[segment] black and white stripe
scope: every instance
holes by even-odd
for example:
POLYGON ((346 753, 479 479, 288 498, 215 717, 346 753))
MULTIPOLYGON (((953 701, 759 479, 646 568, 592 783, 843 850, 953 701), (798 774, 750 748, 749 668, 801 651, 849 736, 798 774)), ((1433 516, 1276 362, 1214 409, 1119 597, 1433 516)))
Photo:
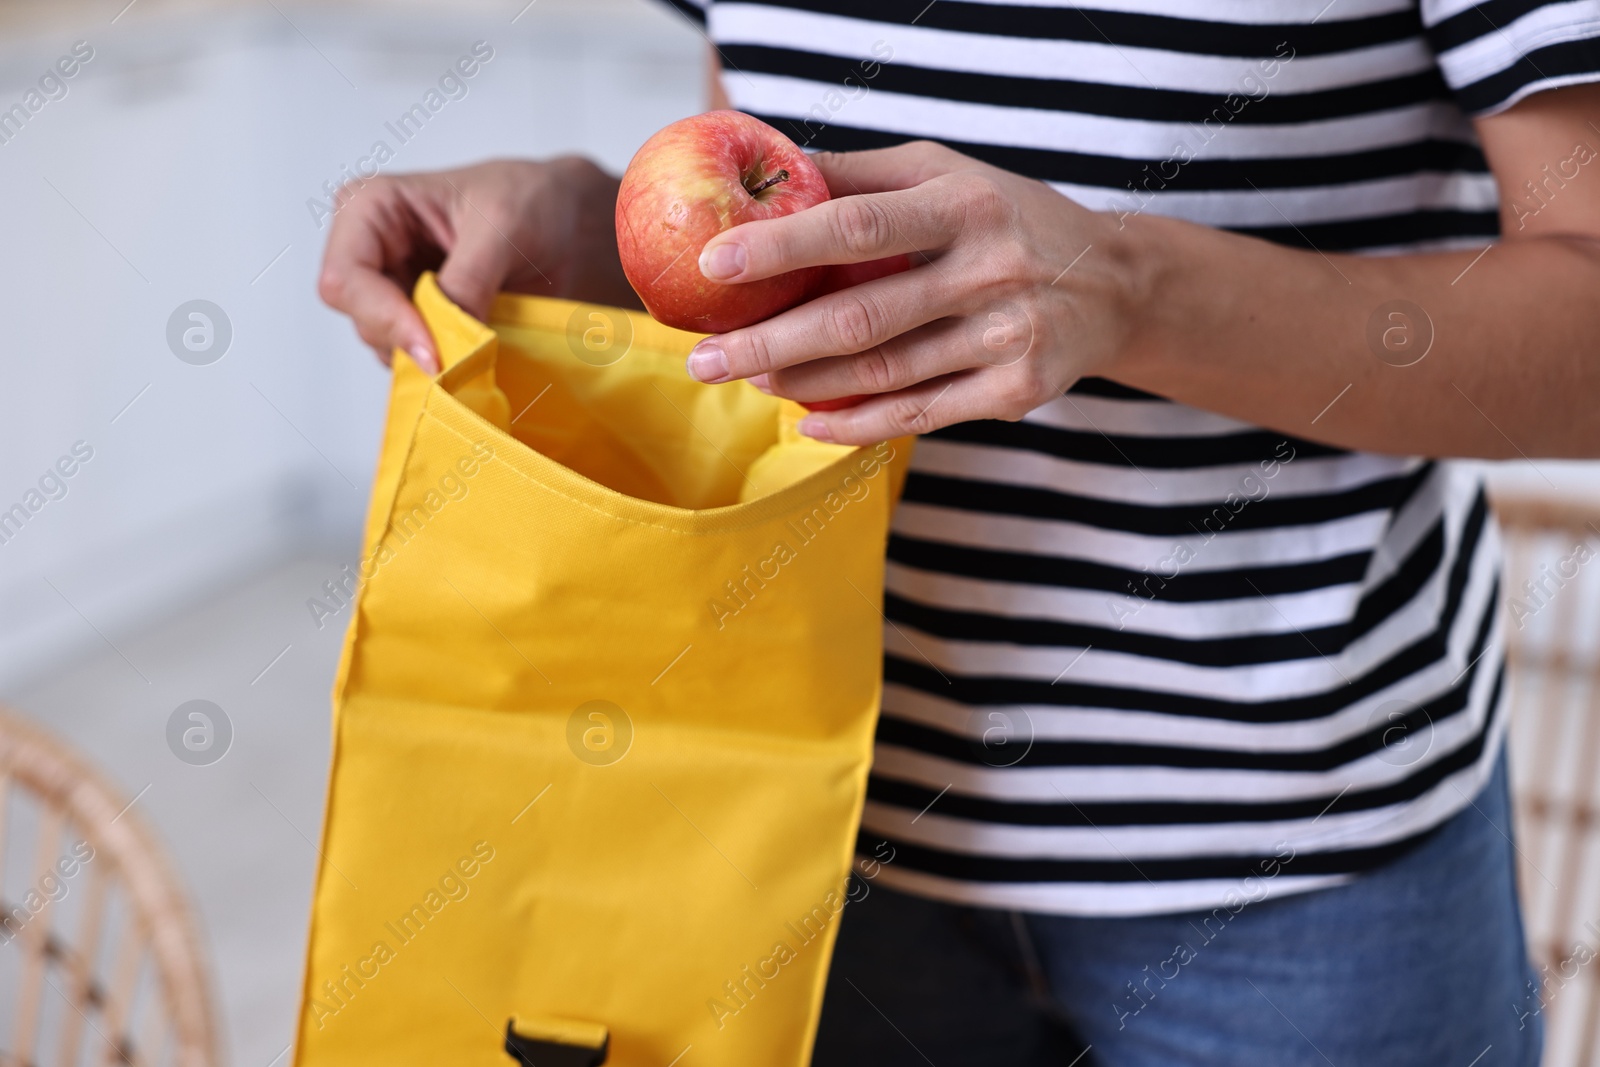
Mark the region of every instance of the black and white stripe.
MULTIPOLYGON (((1019 422, 956 425, 921 440, 888 548, 883 715, 862 834, 896 847, 883 879, 943 899, 1052 912, 1123 915, 1212 906, 1276 858, 1273 893, 1331 885, 1399 854, 1469 802, 1502 745, 1504 681, 1497 536, 1476 474, 1461 464, 1351 453, 1293 439, 1105 381, 1087 381, 1019 422)), ((1178 216, 1293 246, 1376 253, 1481 245, 1497 236, 1497 191, 1467 115, 1493 113, 1538 90, 1600 79, 1600 0, 1419 0, 1097 0, 1089 7, 1044 0, 776 0, 762 3, 674 0, 717 44, 730 100, 813 148, 850 151, 926 137, 1044 182, 1092 209, 1178 216)))

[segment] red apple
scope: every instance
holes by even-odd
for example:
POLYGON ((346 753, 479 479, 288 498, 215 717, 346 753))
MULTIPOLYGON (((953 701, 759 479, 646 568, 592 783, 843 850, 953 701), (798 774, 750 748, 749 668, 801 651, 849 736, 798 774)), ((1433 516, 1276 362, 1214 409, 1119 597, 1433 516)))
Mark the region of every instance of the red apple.
POLYGON ((910 258, 905 253, 866 262, 834 265, 826 267, 817 295, 824 295, 867 282, 910 270, 910 258))
POLYGON ((812 412, 828 412, 853 407, 869 398, 865 393, 826 400, 808 401, 799 401, 802 407, 812 412))
POLYGON ((666 325, 702 333, 722 333, 758 322, 804 301, 815 290, 823 268, 808 268, 748 283, 720 284, 703 277, 698 257, 709 239, 744 222, 785 216, 830 199, 825 178, 800 148, 773 127, 740 112, 721 109, 681 120, 657 132, 637 152, 623 176, 617 199, 616 221, 619 255, 626 276, 652 316, 666 325))

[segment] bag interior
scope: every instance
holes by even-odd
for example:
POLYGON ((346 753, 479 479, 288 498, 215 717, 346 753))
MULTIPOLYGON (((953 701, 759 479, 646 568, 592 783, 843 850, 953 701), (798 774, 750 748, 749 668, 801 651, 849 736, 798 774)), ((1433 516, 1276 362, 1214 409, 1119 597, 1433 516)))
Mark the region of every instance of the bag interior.
POLYGON ((638 338, 618 361, 602 366, 583 359, 567 331, 498 320, 490 322, 499 342, 444 374, 440 384, 461 402, 520 443, 600 485, 634 498, 685 509, 704 510, 746 503, 779 492, 839 460, 853 449, 805 438, 794 428, 805 412, 797 403, 763 394, 744 381, 708 386, 690 379, 684 366, 691 334, 669 351, 638 338))

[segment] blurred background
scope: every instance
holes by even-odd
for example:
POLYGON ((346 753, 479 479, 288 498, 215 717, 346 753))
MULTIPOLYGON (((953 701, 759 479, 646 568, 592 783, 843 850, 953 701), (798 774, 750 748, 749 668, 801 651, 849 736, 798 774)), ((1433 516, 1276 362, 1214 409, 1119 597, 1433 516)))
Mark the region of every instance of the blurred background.
MULTIPOLYGON (((357 560, 359 530, 385 401, 386 373, 343 321, 313 295, 330 191, 381 139, 395 151, 386 172, 453 166, 486 157, 584 152, 618 171, 650 132, 702 107, 704 39, 679 16, 648 0, 456 0, 449 2, 170 2, 166 0, 0 0, 0 110, 24 100, 62 55, 81 60, 26 120, 0 120, 0 513, 23 503, 27 519, 0 528, 0 702, 63 739, 100 767, 164 843, 198 914, 199 937, 210 956, 228 1062, 246 1067, 284 1063, 293 1027, 328 756, 328 697, 347 613, 325 588, 357 560), (402 145, 389 127, 480 41, 494 52, 464 89, 402 145), (212 704, 226 754, 210 763, 184 762, 169 744, 168 722, 178 707, 196 699, 212 704), (209 362, 178 359, 168 323, 189 329, 196 306, 210 321, 209 362), (318 619, 313 598, 336 611, 318 619)), ((1498 490, 1591 508, 1600 496, 1595 466, 1544 462, 1497 465, 1490 473, 1498 490)), ((1564 556, 1573 542, 1563 533, 1544 547, 1564 556)))
POLYGON ((20 102, 62 55, 93 54, 27 122, 0 130, 0 512, 18 503, 63 456, 93 452, 21 528, 0 530, 0 703, 46 726, 99 764, 165 841, 210 949, 229 1063, 268 1067, 291 1038, 327 767, 330 687, 348 612, 318 621, 306 605, 358 557, 360 523, 386 401, 387 375, 343 319, 320 306, 313 290, 327 219, 310 208, 381 139, 395 150, 386 172, 451 166, 488 157, 588 153, 616 172, 655 129, 702 108, 704 39, 666 6, 637 0, 453 0, 449 3, 208 2, 0 2, 0 110, 20 102), (234 733, 225 757, 208 765, 185 765, 168 749, 168 716, 188 700, 209 700, 225 713, 234 733), (192 300, 213 302, 232 328, 225 355, 204 366, 180 361, 167 342, 168 318, 192 300), (481 40, 494 55, 406 144, 387 129, 481 40))

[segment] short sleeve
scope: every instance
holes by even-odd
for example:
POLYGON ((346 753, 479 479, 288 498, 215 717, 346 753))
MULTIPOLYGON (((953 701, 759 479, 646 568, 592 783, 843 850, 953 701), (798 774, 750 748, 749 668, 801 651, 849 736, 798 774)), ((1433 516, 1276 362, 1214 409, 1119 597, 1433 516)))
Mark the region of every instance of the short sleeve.
POLYGON ((1567 0, 1553 3, 1540 0, 1420 0, 1421 17, 1444 78, 1467 113, 1480 117, 1501 111, 1533 93, 1563 86, 1600 81, 1600 0, 1567 0))
POLYGON ((706 25, 707 19, 707 9, 711 0, 663 0, 671 7, 675 9, 703 29, 706 25))

